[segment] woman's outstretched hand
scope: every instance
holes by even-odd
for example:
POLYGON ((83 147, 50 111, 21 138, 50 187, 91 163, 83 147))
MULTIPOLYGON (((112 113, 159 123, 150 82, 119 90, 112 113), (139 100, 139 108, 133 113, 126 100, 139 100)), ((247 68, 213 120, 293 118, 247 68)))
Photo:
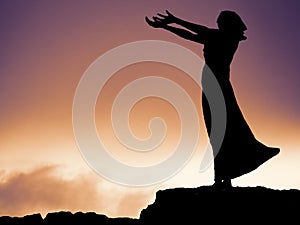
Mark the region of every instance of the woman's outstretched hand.
POLYGON ((155 28, 162 28, 166 26, 166 24, 162 23, 163 22, 157 21, 155 20, 153 16, 153 20, 150 20, 146 15, 145 19, 147 23, 151 26, 155 28))
POLYGON ((153 20, 150 20, 146 15, 145 19, 147 23, 151 26, 155 28, 162 28, 166 26, 171 23, 174 23, 176 21, 176 17, 167 10, 166 11, 166 15, 165 15, 158 13, 157 12, 157 16, 152 16, 153 20))
POLYGON ((160 14, 162 13, 157 13, 157 16, 153 17, 155 21, 159 21, 165 24, 175 23, 177 18, 167 10, 166 11, 166 15, 160 14))

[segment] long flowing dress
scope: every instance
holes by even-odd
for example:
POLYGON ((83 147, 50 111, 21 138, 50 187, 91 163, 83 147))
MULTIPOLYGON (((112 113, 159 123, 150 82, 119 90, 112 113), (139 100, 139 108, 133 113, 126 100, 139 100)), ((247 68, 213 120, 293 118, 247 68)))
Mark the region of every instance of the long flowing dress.
POLYGON ((202 86, 203 90, 202 95, 202 104, 205 123, 212 147, 214 155, 214 161, 215 179, 232 179, 252 171, 279 153, 281 149, 266 146, 255 138, 242 113, 235 97, 234 91, 230 82, 230 65, 237 49, 238 48, 239 40, 233 38, 216 29, 209 29, 205 35, 204 43, 204 56, 206 64, 210 69, 217 80, 222 91, 224 97, 226 112, 226 128, 223 141, 219 149, 217 146, 217 140, 210 135, 212 130, 211 122, 213 113, 211 111, 212 106, 205 94, 205 90, 210 89, 212 84, 205 81, 207 73, 203 72, 202 77, 202 86))

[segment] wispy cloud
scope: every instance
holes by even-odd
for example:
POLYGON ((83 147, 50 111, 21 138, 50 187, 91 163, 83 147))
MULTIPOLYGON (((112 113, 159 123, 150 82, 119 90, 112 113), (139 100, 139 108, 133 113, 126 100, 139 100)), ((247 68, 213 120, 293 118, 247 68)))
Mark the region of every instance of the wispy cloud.
POLYGON ((16 172, 8 175, 2 174, 0 186, 0 212, 4 215, 21 215, 34 212, 46 213, 47 211, 60 210, 94 210, 102 207, 102 202, 99 202, 98 193, 97 189, 92 180, 84 176, 74 179, 68 180, 60 178, 57 173, 56 166, 44 166, 26 173, 16 172))
POLYGON ((99 178, 96 183, 92 176, 82 174, 70 179, 63 178, 59 175, 57 166, 43 166, 26 173, 18 172, 8 174, 0 173, 0 215, 22 216, 27 214, 38 213, 44 215, 48 212, 64 210, 73 212, 80 211, 95 211, 101 214, 121 215, 135 217, 138 215, 138 211, 151 199, 152 193, 139 190, 137 191, 121 191, 114 187, 111 191, 105 188, 101 191, 101 183, 99 186, 99 178), (112 190, 115 194, 111 194, 112 190))

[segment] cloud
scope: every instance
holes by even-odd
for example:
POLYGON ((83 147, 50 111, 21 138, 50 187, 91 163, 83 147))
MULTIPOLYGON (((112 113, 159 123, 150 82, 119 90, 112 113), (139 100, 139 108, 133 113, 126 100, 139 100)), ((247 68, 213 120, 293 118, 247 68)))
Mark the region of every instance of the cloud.
POLYGON ((64 179, 59 175, 57 166, 43 166, 35 169, 29 172, 18 172, 7 174, 0 172, 0 215, 21 216, 28 214, 37 213, 45 215, 49 212, 64 210, 74 212, 81 211, 85 212, 90 211, 94 211, 100 214, 109 214, 115 217, 120 216, 136 217, 143 206, 147 205, 147 201, 152 197, 151 192, 127 190, 123 188, 101 188, 101 180, 99 185, 99 179, 94 179, 92 175, 81 174, 71 179, 64 179))
POLYGON ((0 211, 2 215, 23 215, 28 213, 37 212, 45 213, 49 211, 58 210, 89 210, 96 209, 102 206, 102 202, 96 201, 98 200, 98 191, 93 181, 87 177, 84 176, 70 180, 60 178, 56 172, 57 166, 44 166, 46 167, 41 167, 27 173, 18 172, 16 173, 6 175, 2 173, 0 185, 0 211))
POLYGON ((134 215, 132 216, 138 218, 140 212, 138 212, 138 214, 136 209, 142 209, 149 204, 153 203, 155 198, 155 191, 149 191, 147 192, 143 192, 129 193, 121 198, 119 202, 116 210, 119 215, 121 216, 134 215))

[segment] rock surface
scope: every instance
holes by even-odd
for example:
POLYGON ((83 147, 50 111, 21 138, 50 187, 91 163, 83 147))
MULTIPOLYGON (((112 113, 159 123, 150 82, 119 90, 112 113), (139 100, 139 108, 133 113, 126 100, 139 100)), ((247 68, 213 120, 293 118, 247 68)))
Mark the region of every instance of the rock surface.
POLYGON ((210 186, 204 186, 196 188, 179 188, 163 190, 157 192, 155 202, 142 210, 139 219, 125 218, 109 218, 105 215, 97 214, 93 212, 84 213, 80 212, 75 213, 67 212, 63 212, 48 213, 44 219, 38 214, 29 215, 22 217, 12 217, 4 216, 0 217, 0 225, 16 225, 20 224, 25 225, 47 225, 62 224, 67 225, 71 224, 106 225, 133 225, 137 224, 139 225, 182 224, 189 224, 187 225, 210 223, 215 224, 219 223, 234 224, 259 224, 276 222, 285 224, 298 223, 300 215, 300 191, 292 189, 290 190, 276 190, 263 187, 236 187, 226 190, 219 190, 215 189, 210 186))

